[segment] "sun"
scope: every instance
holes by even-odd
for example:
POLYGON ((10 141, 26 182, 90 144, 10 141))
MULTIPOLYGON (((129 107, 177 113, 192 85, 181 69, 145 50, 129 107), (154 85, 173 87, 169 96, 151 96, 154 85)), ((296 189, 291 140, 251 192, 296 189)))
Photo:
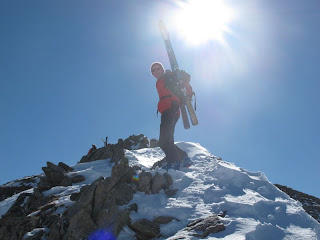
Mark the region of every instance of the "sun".
POLYGON ((234 16, 233 10, 228 6, 221 0, 190 0, 186 2, 179 2, 179 10, 175 14, 174 18, 174 22, 178 31, 181 35, 188 43, 196 45, 206 42, 210 40, 216 40, 222 43, 225 43, 224 36, 225 33, 230 32, 228 25, 233 20, 234 16))

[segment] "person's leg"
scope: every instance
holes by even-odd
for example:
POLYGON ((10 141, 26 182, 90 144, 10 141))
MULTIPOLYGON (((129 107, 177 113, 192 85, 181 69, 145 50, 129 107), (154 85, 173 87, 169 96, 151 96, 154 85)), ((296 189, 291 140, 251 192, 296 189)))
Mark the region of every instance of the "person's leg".
POLYGON ((175 125, 179 117, 180 116, 175 113, 171 113, 173 112, 170 110, 166 110, 161 116, 160 132, 159 141, 159 145, 161 149, 165 152, 166 156, 166 161, 171 164, 174 162, 179 161, 179 155, 177 151, 176 147, 174 144, 174 131, 175 125))

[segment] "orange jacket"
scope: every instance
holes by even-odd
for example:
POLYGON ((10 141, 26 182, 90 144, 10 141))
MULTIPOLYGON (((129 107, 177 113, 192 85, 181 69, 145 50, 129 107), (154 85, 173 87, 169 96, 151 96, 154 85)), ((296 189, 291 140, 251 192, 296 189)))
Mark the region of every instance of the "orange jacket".
MULTIPOLYGON (((163 77, 157 80, 156 85, 159 96, 158 109, 159 112, 162 113, 168 109, 172 108, 172 103, 173 101, 177 101, 178 105, 180 105, 180 101, 179 97, 175 95, 172 91, 170 91, 166 85, 166 80, 168 84, 170 84, 166 78, 171 79, 169 78, 174 76, 172 72, 168 70, 167 70, 163 77)), ((189 77, 189 79, 184 82, 184 85, 186 89, 187 93, 190 97, 191 98, 193 94, 192 88, 189 83, 190 79, 190 75, 186 73, 183 70, 183 73, 185 77, 189 77)))
POLYGON ((156 83, 156 87, 159 95, 158 110, 161 114, 165 111, 171 108, 172 104, 173 101, 177 101, 179 104, 180 106, 180 99, 171 92, 165 85, 165 77, 158 79, 156 83))

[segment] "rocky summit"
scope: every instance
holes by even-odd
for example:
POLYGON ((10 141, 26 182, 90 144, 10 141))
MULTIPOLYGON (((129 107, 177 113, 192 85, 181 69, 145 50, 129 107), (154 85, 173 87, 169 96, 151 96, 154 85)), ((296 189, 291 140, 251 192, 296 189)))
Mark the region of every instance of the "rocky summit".
POLYGON ((116 144, 109 144, 82 157, 73 167, 61 162, 57 164, 46 162, 41 174, 13 181, 0 186, 0 239, 53 239, 72 240, 81 239, 209 239, 320 239, 319 211, 319 199, 280 185, 273 185, 263 173, 248 171, 213 155, 198 144, 181 142, 176 144, 187 153, 192 162, 191 166, 167 170, 161 167, 165 157, 156 140, 149 140, 143 135, 134 135, 124 140, 120 139, 116 144))

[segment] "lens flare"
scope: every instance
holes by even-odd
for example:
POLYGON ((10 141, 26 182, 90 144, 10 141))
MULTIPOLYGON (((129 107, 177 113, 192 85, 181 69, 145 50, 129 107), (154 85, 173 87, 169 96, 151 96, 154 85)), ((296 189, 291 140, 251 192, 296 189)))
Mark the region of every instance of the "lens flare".
POLYGON ((139 176, 138 175, 134 175, 133 177, 132 175, 132 180, 136 182, 140 181, 139 180, 139 176))
POLYGON ((116 238, 111 231, 103 230, 98 230, 96 231, 90 235, 89 234, 88 240, 116 240, 116 238))

